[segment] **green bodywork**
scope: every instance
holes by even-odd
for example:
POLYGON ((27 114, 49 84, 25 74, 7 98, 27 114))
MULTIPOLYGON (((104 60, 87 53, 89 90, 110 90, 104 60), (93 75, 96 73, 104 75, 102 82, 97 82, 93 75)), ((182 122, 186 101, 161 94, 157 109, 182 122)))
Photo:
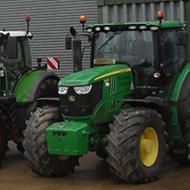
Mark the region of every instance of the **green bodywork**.
POLYGON ((61 81, 57 84, 60 86, 82 86, 91 84, 102 81, 103 83, 103 94, 102 99, 98 104, 92 115, 91 115, 87 117, 72 117, 64 116, 65 120, 84 121, 92 125, 97 125, 103 123, 109 122, 113 120, 113 115, 118 113, 120 109, 121 105, 118 101, 124 98, 132 98, 132 94, 133 92, 131 89, 131 85, 133 82, 133 77, 131 69, 126 65, 116 65, 114 66, 109 67, 111 66, 98 67, 90 69, 75 73, 60 80, 61 81), (112 108, 113 101, 116 102, 114 107, 112 108))
MULTIPOLYGON (((172 101, 176 101, 176 103, 179 98, 179 94, 181 90, 182 86, 183 85, 185 80, 187 76, 190 72, 190 64, 187 64, 183 70, 180 74, 176 83, 170 99, 172 101)), ((173 114, 172 121, 176 124, 174 130, 174 134, 175 138, 182 138, 182 134, 180 128, 179 122, 178 119, 178 115, 177 106, 171 106, 173 114)))
POLYGON ((47 134, 47 138, 48 142, 55 142, 48 144, 48 149, 50 153, 50 154, 65 155, 73 155, 77 156, 82 155, 87 153, 89 149, 89 145, 100 144, 105 144, 103 143, 101 138, 101 141, 97 142, 97 138, 92 135, 99 132, 103 132, 104 129, 99 128, 101 127, 95 126, 89 126, 87 123, 83 122, 66 121, 64 122, 54 123, 54 124, 49 127, 48 126, 47 134))
MULTIPOLYGON (((91 151, 96 150, 101 147, 105 147, 107 142, 106 139, 106 135, 109 131, 108 123, 113 121, 113 116, 120 111, 122 104, 121 99, 134 99, 134 93, 133 86, 134 84, 133 71, 128 65, 119 65, 115 65, 96 67, 78 72, 70 75, 60 80, 58 86, 69 87, 82 86, 94 84, 102 81, 103 89, 103 93, 102 98, 96 106, 92 114, 88 116, 75 117, 63 115, 65 121, 63 122, 55 123, 47 128, 47 140, 49 153, 59 155, 81 155, 86 154, 89 150, 91 151)), ((182 86, 190 70, 190 66, 188 63, 183 69, 183 70, 176 73, 174 78, 165 90, 161 90, 159 96, 163 96, 170 106, 172 114, 172 118, 174 137, 183 140, 179 122, 178 119, 178 110, 177 103, 182 86)), ((98 27, 102 29, 108 26, 114 31, 121 30, 125 30, 130 26, 136 26, 138 27, 144 25, 150 29, 152 27, 157 27, 157 31, 160 27, 160 22, 135 22, 133 23, 125 23, 97 24, 88 26, 86 30, 91 29, 92 32, 97 33, 96 28, 98 27)), ((170 22, 162 22, 162 29, 166 29, 185 28, 185 22, 177 22, 174 21, 170 22)), ((126 104, 126 108, 130 105, 126 104)))
MULTIPOLYGON (((6 89, 2 90, 2 86, 1 88, 2 92, 6 94, 6 96, 15 96, 18 104, 30 103, 29 102, 29 96, 32 91, 33 90, 37 90, 32 87, 35 87, 38 78, 41 74, 45 72, 44 70, 35 70, 37 71, 32 70, 32 63, 30 50, 28 38, 27 36, 22 36, 23 34, 22 32, 18 32, 18 36, 9 38, 13 40, 9 40, 11 41, 5 39, 5 37, 0 40, 2 40, 1 47, 1 52, 4 57, 0 57, 0 63, 2 63, 5 74, 5 76, 3 80, 6 80, 6 89), (11 48, 12 46, 15 47, 9 50, 5 49, 8 47, 11 48), (13 55, 9 54, 6 54, 6 52, 12 52, 13 55)), ((10 32, 10 36, 14 33, 15 32, 10 32)), ((6 32, 5 33, 7 36, 6 32)))
MULTIPOLYGON (((114 28, 115 27, 121 27, 126 28, 128 26, 139 26, 144 25, 148 27, 153 26, 161 27, 160 26, 160 25, 159 21, 155 21, 153 22, 137 22, 121 23, 107 23, 106 25, 104 24, 98 24, 90 25, 86 28, 91 28, 100 27, 109 26, 114 28)), ((163 29, 178 28, 184 27, 183 26, 187 23, 184 21, 179 21, 181 22, 175 21, 166 21, 162 22, 162 25, 161 25, 163 29)))
POLYGON ((108 128, 107 123, 113 121, 113 115, 118 113, 120 109, 122 103, 118 101, 125 98, 133 98, 133 89, 130 87, 133 82, 133 75, 131 69, 126 65, 115 65, 113 66, 108 66, 98 67, 78 72, 64 78, 60 80, 58 86, 74 86, 87 85, 102 81, 103 89, 103 95, 101 101, 99 102, 94 110, 92 115, 84 117, 72 117, 64 116, 65 122, 56 123, 47 128, 47 135, 48 149, 50 154, 77 155, 86 154, 89 149, 102 144, 107 144, 96 133, 105 133, 108 128))
POLYGON ((30 93, 32 89, 33 84, 34 86, 35 81, 40 74, 44 72, 45 71, 39 70, 34 72, 34 71, 31 70, 29 71, 25 74, 22 77, 19 81, 15 88, 14 93, 13 93, 16 98, 18 103, 26 103, 28 102, 28 98, 30 93))

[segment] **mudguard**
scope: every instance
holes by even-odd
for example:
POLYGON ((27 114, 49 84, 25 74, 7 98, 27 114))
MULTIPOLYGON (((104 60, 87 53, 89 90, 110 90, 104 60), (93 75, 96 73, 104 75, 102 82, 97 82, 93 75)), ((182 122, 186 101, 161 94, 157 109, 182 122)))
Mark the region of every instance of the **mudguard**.
POLYGON ((177 122, 178 122, 178 127, 176 127, 175 132, 175 136, 181 136, 180 131, 182 132, 183 136, 187 133, 186 130, 186 126, 185 124, 190 115, 190 109, 189 105, 190 101, 190 90, 189 86, 190 82, 190 64, 187 64, 183 71, 180 75, 176 84, 171 98, 172 103, 172 109, 175 117, 173 117, 173 120, 177 122))
POLYGON ((36 71, 30 71, 23 76, 20 80, 15 89, 13 94, 16 98, 18 103, 27 103, 32 102, 35 100, 35 96, 37 92, 38 88, 42 83, 42 82, 48 78, 52 78, 58 81, 59 81, 59 77, 53 72, 51 71, 47 71, 40 70, 36 71))

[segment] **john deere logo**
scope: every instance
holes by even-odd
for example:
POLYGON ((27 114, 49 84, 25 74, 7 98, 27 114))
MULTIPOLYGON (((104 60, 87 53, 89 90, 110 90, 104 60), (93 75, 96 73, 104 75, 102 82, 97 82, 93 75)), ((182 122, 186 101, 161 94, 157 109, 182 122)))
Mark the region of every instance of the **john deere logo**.
POLYGON ((73 96, 69 96, 69 101, 71 102, 75 102, 75 97, 73 96))

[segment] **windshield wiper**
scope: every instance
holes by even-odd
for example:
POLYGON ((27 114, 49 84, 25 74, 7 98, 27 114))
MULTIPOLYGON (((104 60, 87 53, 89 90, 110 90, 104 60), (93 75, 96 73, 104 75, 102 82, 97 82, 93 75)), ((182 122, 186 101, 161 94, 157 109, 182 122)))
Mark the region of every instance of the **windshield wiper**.
POLYGON ((118 31, 116 32, 105 41, 98 49, 99 50, 103 47, 112 39, 113 39, 114 35, 115 37, 116 35, 121 33, 123 31, 118 31))

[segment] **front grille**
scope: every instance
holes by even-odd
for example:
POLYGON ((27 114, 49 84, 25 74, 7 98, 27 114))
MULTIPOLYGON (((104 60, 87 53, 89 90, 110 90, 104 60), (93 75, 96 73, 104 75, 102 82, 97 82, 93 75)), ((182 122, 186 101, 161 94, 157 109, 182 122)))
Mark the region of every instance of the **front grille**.
POLYGON ((76 93, 73 88, 74 87, 69 87, 67 94, 63 95, 60 95, 60 101, 62 114, 66 116, 71 116, 75 117, 88 116, 92 114, 96 106, 100 101, 102 99, 103 93, 103 83, 101 80, 100 82, 92 84, 92 88, 90 92, 87 94, 76 94, 76 93), (72 96, 74 100, 72 103, 70 100, 69 100, 72 96))

